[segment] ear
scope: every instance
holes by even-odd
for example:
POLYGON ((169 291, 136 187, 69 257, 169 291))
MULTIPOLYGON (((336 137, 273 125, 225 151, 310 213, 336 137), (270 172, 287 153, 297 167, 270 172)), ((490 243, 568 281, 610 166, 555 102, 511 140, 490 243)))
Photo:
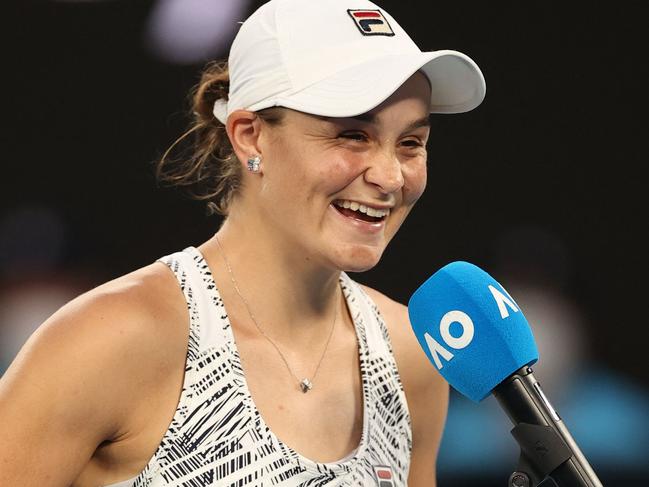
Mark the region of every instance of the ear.
POLYGON ((226 130, 234 151, 241 164, 245 166, 249 157, 257 155, 262 156, 259 147, 259 140, 261 125, 259 117, 253 112, 242 110, 235 110, 228 118, 226 125, 226 130))

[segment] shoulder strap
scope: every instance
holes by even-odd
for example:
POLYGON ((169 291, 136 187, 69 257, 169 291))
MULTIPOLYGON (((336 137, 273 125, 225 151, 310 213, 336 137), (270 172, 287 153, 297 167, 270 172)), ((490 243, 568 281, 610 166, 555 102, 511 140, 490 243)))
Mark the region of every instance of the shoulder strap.
POLYGON ((341 273, 341 280, 343 284, 349 291, 350 296, 347 301, 356 324, 363 327, 362 334, 366 340, 366 346, 370 352, 382 355, 387 354, 392 355, 392 348, 388 330, 384 320, 377 306, 367 293, 363 290, 361 286, 350 278, 346 273, 341 273), (359 320, 353 315, 358 315, 359 320))

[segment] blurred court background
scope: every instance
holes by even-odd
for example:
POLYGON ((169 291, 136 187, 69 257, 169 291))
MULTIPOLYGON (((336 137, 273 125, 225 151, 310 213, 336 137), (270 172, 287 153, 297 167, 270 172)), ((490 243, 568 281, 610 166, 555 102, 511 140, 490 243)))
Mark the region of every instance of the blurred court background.
MULTIPOLYGON (((484 268, 505 286, 522 307, 534 329, 542 357, 534 371, 585 454, 607 486, 649 485, 649 366, 646 361, 647 300, 647 111, 649 105, 644 2, 380 2, 405 28, 423 50, 453 48, 469 54, 483 68, 488 88, 485 103, 471 114, 433 117, 428 190, 376 269, 354 277, 404 302, 422 281, 441 266, 453 260, 467 260, 484 268)), ((181 134, 186 123, 186 95, 206 60, 225 56, 237 27, 261 2, 243 0, 33 1, 3 5, 5 19, 2 188, 0 195, 0 374, 4 371, 33 329, 62 304, 96 285, 189 245, 198 245, 217 229, 220 219, 205 216, 202 205, 155 185, 152 162, 181 134)), ((440 486, 504 486, 519 456, 507 420, 492 398, 475 405, 453 393, 439 461, 440 486)))

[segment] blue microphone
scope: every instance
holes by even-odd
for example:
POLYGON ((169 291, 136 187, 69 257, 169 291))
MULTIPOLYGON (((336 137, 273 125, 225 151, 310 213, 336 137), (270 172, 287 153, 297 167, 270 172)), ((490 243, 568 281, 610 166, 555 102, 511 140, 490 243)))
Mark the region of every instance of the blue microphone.
POLYGON ((538 351, 529 325, 517 303, 493 277, 473 264, 459 261, 448 264, 440 269, 418 288, 409 301, 408 310, 412 328, 423 350, 442 376, 459 392, 475 402, 481 401, 490 394, 494 395, 514 425, 511 432, 522 449, 516 471, 509 478, 510 487, 534 487, 550 476, 559 487, 602 487, 601 483, 542 390, 530 367, 539 360, 538 351))

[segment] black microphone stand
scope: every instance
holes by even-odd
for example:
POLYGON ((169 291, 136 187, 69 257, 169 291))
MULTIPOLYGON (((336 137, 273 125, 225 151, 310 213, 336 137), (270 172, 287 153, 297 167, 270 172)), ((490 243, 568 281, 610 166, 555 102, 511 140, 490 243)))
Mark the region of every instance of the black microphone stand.
POLYGON ((603 487, 599 480, 560 418, 545 396, 539 384, 534 377, 531 368, 523 366, 494 389, 494 395, 514 425, 511 433, 519 445, 521 452, 516 470, 509 478, 508 487, 536 487, 547 478, 551 478, 558 487, 603 487))

